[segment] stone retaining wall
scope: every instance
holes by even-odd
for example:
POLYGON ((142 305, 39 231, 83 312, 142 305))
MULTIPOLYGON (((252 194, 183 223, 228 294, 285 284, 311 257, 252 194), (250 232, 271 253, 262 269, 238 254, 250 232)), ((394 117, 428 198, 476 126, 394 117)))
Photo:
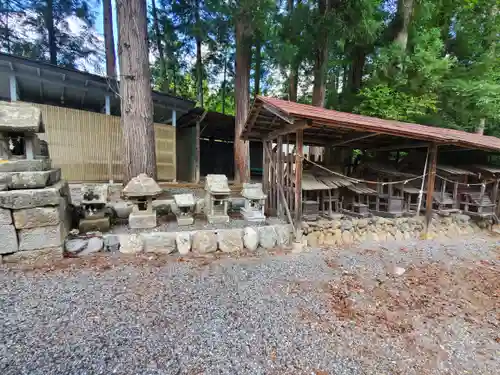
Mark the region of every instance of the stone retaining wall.
MULTIPOLYGON (((345 218, 337 220, 320 220, 313 222, 304 222, 302 226, 303 244, 312 247, 350 245, 354 243, 371 242, 400 241, 421 238, 424 227, 424 216, 419 217, 401 218, 388 219, 390 218, 375 217, 363 219, 345 218)), ((484 220, 474 221, 467 215, 459 214, 445 217, 434 216, 429 229, 427 238, 455 238, 459 236, 477 233, 489 226, 489 222, 484 220)))
POLYGON ((156 232, 136 234, 110 235, 105 236, 114 236, 120 244, 120 252, 129 254, 142 252, 163 254, 180 253, 185 255, 191 252, 197 254, 202 254, 213 253, 219 251, 228 253, 246 250, 254 251, 259 247, 266 249, 270 249, 276 247, 290 247, 293 237, 292 225, 269 225, 271 226, 250 227, 235 229, 208 230, 173 232, 156 232))

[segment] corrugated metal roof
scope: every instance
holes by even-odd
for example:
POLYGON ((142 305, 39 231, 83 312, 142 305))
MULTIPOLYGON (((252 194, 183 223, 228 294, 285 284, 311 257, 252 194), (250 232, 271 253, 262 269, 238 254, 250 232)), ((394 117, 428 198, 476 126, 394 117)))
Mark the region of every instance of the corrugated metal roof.
POLYGON ((365 132, 371 132, 428 141, 469 148, 500 151, 500 139, 492 136, 487 136, 451 129, 442 128, 382 119, 343 112, 336 111, 274 98, 258 96, 253 107, 264 104, 264 109, 269 108, 275 111, 267 111, 272 114, 277 112, 283 115, 295 119, 305 119, 313 121, 313 126, 323 126, 329 128, 344 128, 365 132))
POLYGON ((327 190, 331 189, 327 185, 320 181, 316 179, 316 177, 310 174, 303 174, 302 179, 302 190, 308 191, 319 190, 327 190))
POLYGON ((451 175, 474 175, 476 174, 470 171, 452 166, 439 164, 436 166, 437 170, 447 173, 451 175))
POLYGON ((487 165, 472 165, 474 166, 470 166, 475 170, 477 170, 483 173, 486 172, 493 174, 500 174, 500 167, 489 166, 487 165))

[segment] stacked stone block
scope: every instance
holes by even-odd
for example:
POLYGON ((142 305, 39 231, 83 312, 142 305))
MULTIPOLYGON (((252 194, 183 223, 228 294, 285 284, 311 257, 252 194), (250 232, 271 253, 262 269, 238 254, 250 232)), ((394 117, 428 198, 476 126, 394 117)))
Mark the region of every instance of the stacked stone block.
POLYGON ((52 168, 50 159, 36 154, 37 146, 36 132, 43 132, 43 128, 39 109, 23 104, 4 103, 0 101, 0 134, 4 139, 13 133, 25 139, 25 155, 11 155, 4 141, 0 164, 0 254, 3 262, 27 260, 36 260, 58 257, 62 257, 62 247, 69 228, 70 216, 68 210, 68 204, 70 200, 69 188, 67 182, 61 180, 61 173, 59 168, 52 168))

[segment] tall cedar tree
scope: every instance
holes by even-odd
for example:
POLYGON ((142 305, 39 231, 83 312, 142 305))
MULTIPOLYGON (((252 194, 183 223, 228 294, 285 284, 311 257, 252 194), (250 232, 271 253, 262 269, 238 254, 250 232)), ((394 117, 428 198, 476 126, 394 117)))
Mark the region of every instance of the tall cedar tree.
POLYGON ((148 56, 147 17, 147 9, 146 0, 117 0, 117 5, 119 36, 118 54, 120 65, 121 124, 124 141, 124 183, 139 174, 144 173, 153 178, 157 178, 154 128, 153 123, 153 107, 148 56))

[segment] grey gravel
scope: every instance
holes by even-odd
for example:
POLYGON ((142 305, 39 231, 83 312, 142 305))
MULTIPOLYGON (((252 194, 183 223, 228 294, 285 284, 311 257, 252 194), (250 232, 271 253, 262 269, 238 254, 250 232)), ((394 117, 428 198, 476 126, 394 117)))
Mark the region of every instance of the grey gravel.
MULTIPOLYGON (((495 374, 500 366, 500 345, 480 330, 474 330, 459 316, 442 323, 448 339, 435 343, 432 331, 427 332, 429 344, 441 346, 449 359, 446 363, 438 361, 427 373, 418 368, 418 356, 402 350, 397 337, 391 340, 374 332, 361 332, 355 324, 340 320, 332 311, 328 287, 346 273, 356 273, 374 280, 385 273, 388 263, 403 267, 425 261, 427 257, 452 265, 467 261, 486 260, 497 263, 496 240, 479 238, 445 245, 429 242, 406 243, 404 252, 398 243, 382 246, 335 251, 314 251, 298 254, 278 254, 260 253, 261 258, 204 258, 181 262, 164 258, 131 264, 126 262, 91 268, 87 266, 26 271, 0 268, 0 374, 317 374, 460 374, 470 371, 475 374, 495 374)), ((498 324, 498 317, 492 316, 494 323, 498 324)))

